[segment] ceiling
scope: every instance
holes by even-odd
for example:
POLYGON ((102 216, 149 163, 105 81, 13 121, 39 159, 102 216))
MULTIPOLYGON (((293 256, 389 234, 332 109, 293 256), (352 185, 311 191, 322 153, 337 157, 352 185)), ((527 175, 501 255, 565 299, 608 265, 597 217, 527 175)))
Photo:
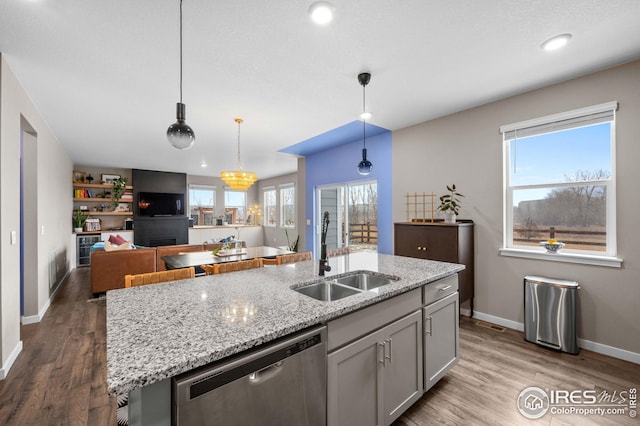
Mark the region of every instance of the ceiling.
MULTIPOLYGON (((120 0, 98 1, 46 0, 1 0, 0 5, 0 51, 75 164, 184 172, 195 175, 219 175, 220 170, 237 169, 237 126, 233 118, 242 116, 241 145, 242 167, 266 178, 296 171, 296 156, 283 150, 299 154, 313 151, 314 140, 332 138, 331 132, 356 121, 362 109, 362 90, 356 75, 365 70, 373 75, 366 89, 367 109, 374 115, 369 122, 379 128, 394 130, 625 62, 640 58, 640 0, 496 0, 490 1, 464 0, 331 0, 336 9, 336 19, 326 27, 313 26, 306 13, 311 1, 253 0, 232 1, 188 0, 183 1, 184 42, 183 101, 186 105, 186 120, 196 133, 195 147, 181 152, 171 147, 165 136, 166 128, 175 121, 175 105, 179 100, 179 0, 120 0), (564 49, 548 53, 539 47, 545 39, 565 32, 574 36, 564 49)), ((337 131, 334 139, 338 140, 351 132, 337 131)))

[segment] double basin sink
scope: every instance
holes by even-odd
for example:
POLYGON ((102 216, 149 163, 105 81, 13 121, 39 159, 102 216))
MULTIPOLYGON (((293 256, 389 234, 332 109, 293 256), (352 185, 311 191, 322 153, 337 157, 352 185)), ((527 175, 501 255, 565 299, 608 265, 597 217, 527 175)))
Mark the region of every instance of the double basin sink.
POLYGON ((305 295, 321 301, 333 301, 374 289, 390 284, 394 281, 399 280, 399 277, 391 276, 383 276, 365 271, 359 271, 338 277, 330 278, 321 281, 303 285, 299 287, 293 288, 293 290, 305 295))

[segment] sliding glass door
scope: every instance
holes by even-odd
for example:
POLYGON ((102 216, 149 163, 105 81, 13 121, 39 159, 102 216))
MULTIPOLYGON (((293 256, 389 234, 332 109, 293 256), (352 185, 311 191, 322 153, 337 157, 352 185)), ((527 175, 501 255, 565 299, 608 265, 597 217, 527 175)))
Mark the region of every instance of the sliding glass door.
POLYGON ((320 254, 321 234, 321 226, 324 212, 328 212, 330 221, 328 229, 326 241, 328 249, 347 247, 352 251, 377 251, 377 181, 366 181, 318 187, 316 194, 317 205, 316 220, 316 254, 320 254))

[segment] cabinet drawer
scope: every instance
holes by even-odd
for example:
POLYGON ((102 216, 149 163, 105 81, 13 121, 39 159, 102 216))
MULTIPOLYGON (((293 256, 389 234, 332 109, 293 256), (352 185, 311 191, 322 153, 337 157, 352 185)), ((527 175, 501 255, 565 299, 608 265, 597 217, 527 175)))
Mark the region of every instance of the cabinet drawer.
POLYGON ((421 289, 417 288, 408 292, 336 319, 331 321, 327 324, 328 330, 328 350, 329 352, 366 334, 368 334, 420 308, 421 304, 421 289))
POLYGON ((423 287, 423 304, 427 305, 433 302, 457 291, 458 291, 458 274, 455 274, 433 282, 428 284, 423 287))

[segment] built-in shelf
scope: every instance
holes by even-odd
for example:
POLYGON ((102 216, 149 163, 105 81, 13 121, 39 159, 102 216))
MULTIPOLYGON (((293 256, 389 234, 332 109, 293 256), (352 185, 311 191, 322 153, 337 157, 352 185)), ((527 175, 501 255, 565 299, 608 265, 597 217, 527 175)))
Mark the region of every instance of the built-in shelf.
MULTIPOLYGON (((113 189, 113 185, 111 184, 91 184, 79 183, 75 182, 77 183, 73 183, 73 187, 76 188, 84 188, 103 189, 113 189)), ((134 186, 127 185, 124 189, 132 190, 134 186)))
MULTIPOLYGON (((83 198, 73 198, 74 203, 75 202, 81 202, 85 201, 92 202, 103 202, 112 203, 114 199, 110 198, 103 198, 89 197, 85 197, 83 198)), ((119 199, 118 202, 121 203, 130 203, 134 201, 131 199, 119 199)))

